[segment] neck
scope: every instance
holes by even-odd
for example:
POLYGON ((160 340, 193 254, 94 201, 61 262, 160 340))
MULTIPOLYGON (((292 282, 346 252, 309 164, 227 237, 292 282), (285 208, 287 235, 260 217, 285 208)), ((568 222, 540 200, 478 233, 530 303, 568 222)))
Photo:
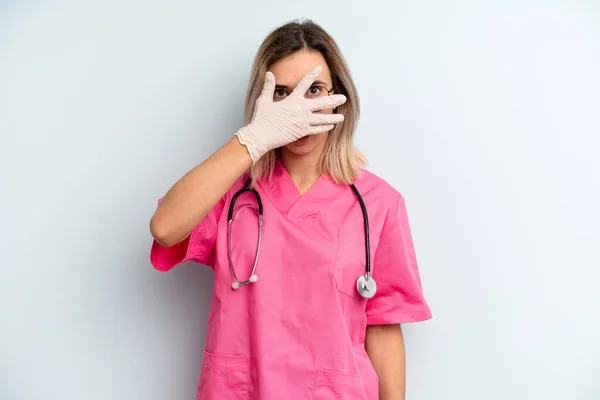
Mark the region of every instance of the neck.
POLYGON ((302 193, 312 185, 320 176, 320 152, 312 152, 308 154, 302 155, 295 154, 282 147, 280 155, 281 161, 299 190, 302 193))

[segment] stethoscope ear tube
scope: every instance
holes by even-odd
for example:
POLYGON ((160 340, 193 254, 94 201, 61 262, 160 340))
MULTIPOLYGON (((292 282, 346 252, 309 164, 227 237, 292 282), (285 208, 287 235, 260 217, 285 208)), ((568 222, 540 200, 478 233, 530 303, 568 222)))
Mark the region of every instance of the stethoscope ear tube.
POLYGON ((260 252, 262 237, 263 213, 263 207, 261 197, 255 189, 250 188, 251 178, 249 178, 246 182, 243 188, 238 191, 233 197, 228 210, 227 245, 230 268, 232 274, 235 280, 232 285, 233 290, 257 281, 258 279, 257 275, 255 274, 260 252), (233 259, 231 243, 231 234, 235 202, 239 196, 246 192, 250 192, 256 197, 258 208, 257 212, 258 216, 258 233, 257 246, 252 271, 250 277, 244 281, 240 281, 236 274, 233 259))
POLYGON ((246 192, 251 192, 255 197, 257 201, 258 209, 258 214, 262 219, 263 213, 263 206, 262 201, 260 196, 256 190, 250 187, 251 179, 252 178, 248 178, 243 188, 236 192, 231 201, 230 204, 227 218, 228 222, 231 222, 233 218, 234 207, 235 203, 240 195, 246 192))

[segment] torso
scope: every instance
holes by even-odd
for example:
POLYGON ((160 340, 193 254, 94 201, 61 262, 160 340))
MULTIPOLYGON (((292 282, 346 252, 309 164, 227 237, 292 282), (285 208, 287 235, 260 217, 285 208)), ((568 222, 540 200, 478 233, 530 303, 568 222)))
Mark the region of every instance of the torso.
MULTIPOLYGON (((300 195, 286 171, 279 165, 272 181, 261 181, 256 188, 261 196, 264 209, 264 220, 256 283, 234 290, 227 249, 227 211, 232 197, 244 184, 238 182, 227 195, 227 202, 218 224, 214 274, 214 283, 198 399, 334 399, 328 393, 344 393, 344 400, 377 400, 377 378, 364 348, 366 325, 365 307, 367 302, 356 291, 356 278, 365 272, 365 250, 362 212, 356 197, 348 185, 337 185, 327 177, 321 177, 304 195, 300 195)), ((250 275, 255 256, 258 232, 258 218, 253 209, 243 205, 256 204, 253 196, 247 192, 236 201, 232 228, 232 251, 235 268, 241 281, 250 275)), ((395 191, 374 175, 365 171, 355 183, 365 202, 370 224, 371 260, 375 253, 385 217, 391 206, 395 191)))

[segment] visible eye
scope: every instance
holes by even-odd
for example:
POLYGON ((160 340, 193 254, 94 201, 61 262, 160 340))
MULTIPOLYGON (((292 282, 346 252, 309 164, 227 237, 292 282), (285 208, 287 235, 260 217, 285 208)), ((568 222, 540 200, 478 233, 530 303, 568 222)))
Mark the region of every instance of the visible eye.
POLYGON ((274 91, 273 98, 274 101, 278 101, 284 99, 288 94, 286 90, 284 89, 277 89, 274 91))
POLYGON ((312 86, 311 86, 307 92, 306 95, 310 97, 318 97, 323 95, 324 89, 323 87, 316 85, 312 86))

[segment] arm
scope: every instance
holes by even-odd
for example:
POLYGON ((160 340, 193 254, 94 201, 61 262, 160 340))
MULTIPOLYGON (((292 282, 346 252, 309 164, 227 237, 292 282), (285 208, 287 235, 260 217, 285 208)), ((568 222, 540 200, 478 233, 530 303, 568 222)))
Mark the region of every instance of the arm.
POLYGON ((405 367, 405 353, 404 342, 401 327, 397 324, 391 325, 373 325, 367 327, 365 342, 366 350, 378 376, 379 382, 379 400, 405 400, 405 380, 406 376, 405 367))
POLYGON ((251 123, 238 131, 233 139, 202 163, 190 171, 169 190, 159 205, 150 222, 151 232, 157 243, 165 247, 170 247, 184 240, 226 193, 238 178, 254 163, 270 150, 283 146, 307 135, 330 131, 336 123, 342 122, 344 118, 342 114, 316 115, 312 112, 336 107, 347 101, 344 95, 334 95, 316 99, 306 100, 304 94, 321 72, 321 67, 315 67, 301 80, 292 94, 280 102, 274 102, 275 78, 271 72, 266 73, 263 90, 256 102, 254 118, 251 123))
POLYGON ((170 247, 185 239, 196 226, 225 194, 234 183, 252 164, 252 160, 245 146, 241 144, 235 136, 226 144, 207 159, 184 176, 169 190, 160 203, 150 222, 150 227, 152 235, 158 243, 166 247, 170 247))

